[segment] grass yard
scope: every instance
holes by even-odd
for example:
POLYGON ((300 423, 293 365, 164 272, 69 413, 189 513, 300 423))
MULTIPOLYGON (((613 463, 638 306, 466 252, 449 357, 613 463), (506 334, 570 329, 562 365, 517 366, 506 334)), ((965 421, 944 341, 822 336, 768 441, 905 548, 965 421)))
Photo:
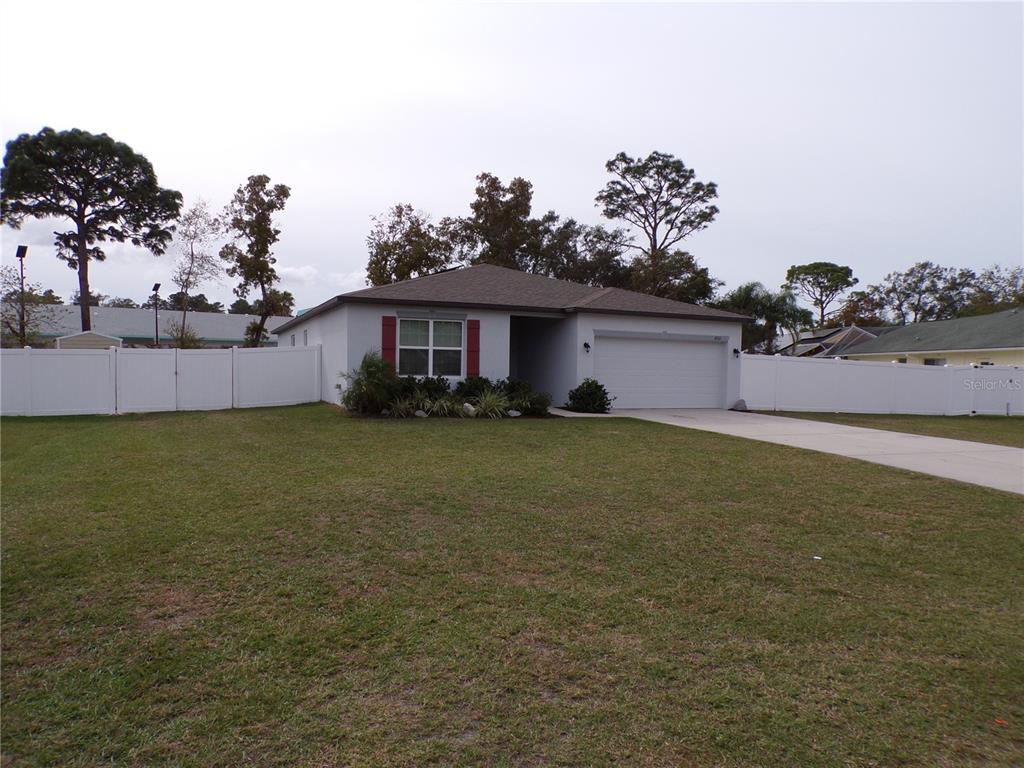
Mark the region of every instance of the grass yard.
POLYGON ((1024 761, 1024 510, 1019 497, 821 454, 626 419, 360 421, 316 405, 279 409, 125 417, 5 419, 2 424, 2 746, 4 766, 347 766, 400 765, 896 766, 1019 765, 1024 761))
POLYGON ((774 415, 821 421, 870 428, 1024 448, 1024 417, 986 416, 930 416, 908 415, 783 412, 770 412, 774 415))

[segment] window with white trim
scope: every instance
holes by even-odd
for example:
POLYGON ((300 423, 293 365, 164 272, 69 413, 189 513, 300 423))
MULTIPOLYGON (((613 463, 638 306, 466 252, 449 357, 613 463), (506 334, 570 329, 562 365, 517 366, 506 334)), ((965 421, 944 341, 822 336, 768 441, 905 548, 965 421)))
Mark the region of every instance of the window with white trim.
POLYGON ((463 321, 399 318, 398 323, 397 373, 402 376, 461 376, 463 371, 463 349, 464 325, 463 321))

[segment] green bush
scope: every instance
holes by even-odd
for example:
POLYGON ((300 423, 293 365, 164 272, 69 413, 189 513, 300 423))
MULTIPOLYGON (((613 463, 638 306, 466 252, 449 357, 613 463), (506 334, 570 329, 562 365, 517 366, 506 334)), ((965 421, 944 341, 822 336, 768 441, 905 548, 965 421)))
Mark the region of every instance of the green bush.
POLYGON ((174 340, 174 345, 180 349, 198 349, 202 348, 202 339, 196 331, 190 326, 186 324, 183 329, 180 322, 172 322, 168 327, 168 333, 174 340))
POLYGON ((407 418, 412 417, 419 408, 419 404, 409 397, 401 397, 392 401, 387 407, 389 417, 397 418, 407 418))
POLYGON ((530 416, 539 417, 548 415, 548 409, 551 404, 551 398, 547 393, 532 391, 526 393, 510 397, 511 409, 517 410, 525 416, 530 416))
POLYGON ((472 401, 472 405, 476 408, 476 417, 499 418, 505 416, 510 407, 509 400, 505 393, 497 389, 490 389, 482 392, 472 401))
POLYGON ((417 389, 426 397, 432 400, 438 399, 449 395, 450 391, 450 384, 448 379, 442 376, 424 377, 417 381, 417 389))
POLYGON ((379 353, 372 352, 365 354, 358 369, 342 375, 348 387, 338 383, 337 387, 342 393, 342 403, 349 412, 365 415, 377 415, 386 409, 390 409, 392 402, 399 396, 402 386, 391 363, 383 360, 379 353))
POLYGON ((469 377, 461 381, 457 384, 454 392, 457 397, 462 399, 463 402, 474 399, 484 392, 493 390, 495 385, 491 380, 485 377, 469 377))
POLYGON ((577 387, 569 392, 568 401, 569 410, 585 413, 607 413, 610 409, 614 398, 610 397, 605 387, 594 378, 587 378, 577 387))
POLYGON ((510 378, 493 382, 485 377, 471 377, 458 383, 453 392, 447 379, 443 377, 396 377, 389 365, 375 355, 370 360, 364 359, 359 371, 348 377, 350 384, 345 396, 345 406, 356 413, 373 414, 387 410, 389 415, 396 418, 410 418, 420 409, 432 417, 461 417, 465 415, 464 404, 469 403, 475 408, 477 417, 502 418, 510 410, 516 410, 526 416, 542 417, 547 415, 552 400, 546 393, 534 392, 529 382, 510 378), (391 392, 387 400, 381 402, 376 395, 385 392, 391 392), (361 407, 366 400, 370 400, 373 406, 361 407), (366 395, 368 390, 375 395, 369 399, 366 395))
POLYGON ((494 388, 502 391, 512 400, 521 397, 525 397, 534 393, 532 385, 526 380, 512 378, 508 378, 495 382, 494 388))
POLYGON ((453 395, 447 394, 428 403, 428 407, 424 409, 429 416, 442 417, 457 417, 463 415, 462 403, 457 400, 453 395))

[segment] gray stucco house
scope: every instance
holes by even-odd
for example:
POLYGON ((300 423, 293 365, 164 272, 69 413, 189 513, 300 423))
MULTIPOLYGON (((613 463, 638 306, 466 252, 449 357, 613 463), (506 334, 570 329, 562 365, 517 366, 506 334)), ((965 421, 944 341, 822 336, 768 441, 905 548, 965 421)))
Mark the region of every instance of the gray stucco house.
POLYGON ((529 381, 538 390, 548 392, 556 404, 564 403, 569 391, 587 377, 597 378, 616 397, 615 408, 729 408, 739 397, 741 327, 747 318, 733 313, 615 288, 597 288, 485 264, 437 273, 389 285, 364 289, 336 296, 282 324, 269 327, 281 346, 322 345, 324 393, 335 393, 340 374, 355 369, 368 351, 378 351, 396 366, 399 375, 442 375, 454 380, 476 375, 497 379, 511 376, 529 381))

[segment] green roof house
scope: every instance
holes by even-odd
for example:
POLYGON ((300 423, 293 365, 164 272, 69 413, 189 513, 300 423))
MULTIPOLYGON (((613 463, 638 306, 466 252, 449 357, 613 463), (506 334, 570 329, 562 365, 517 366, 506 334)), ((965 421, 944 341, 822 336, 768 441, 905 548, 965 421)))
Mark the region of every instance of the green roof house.
POLYGON ((843 355, 849 359, 875 361, 897 361, 911 364, 942 365, 987 364, 1024 366, 1024 309, 1013 309, 993 314, 913 324, 891 330, 881 336, 847 348, 843 355))

